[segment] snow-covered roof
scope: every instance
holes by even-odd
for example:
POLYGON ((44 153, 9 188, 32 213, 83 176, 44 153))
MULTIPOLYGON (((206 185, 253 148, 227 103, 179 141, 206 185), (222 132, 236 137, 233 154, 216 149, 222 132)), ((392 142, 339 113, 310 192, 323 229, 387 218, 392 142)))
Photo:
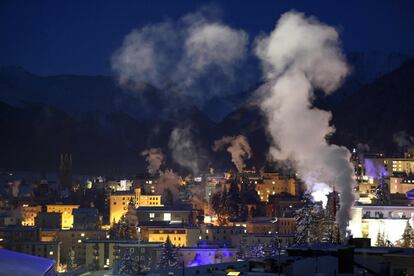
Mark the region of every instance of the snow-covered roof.
POLYGON ((3 249, 0 249, 0 261, 1 275, 26 276, 53 275, 54 273, 53 266, 54 268, 55 261, 50 259, 34 256, 16 252, 3 249))

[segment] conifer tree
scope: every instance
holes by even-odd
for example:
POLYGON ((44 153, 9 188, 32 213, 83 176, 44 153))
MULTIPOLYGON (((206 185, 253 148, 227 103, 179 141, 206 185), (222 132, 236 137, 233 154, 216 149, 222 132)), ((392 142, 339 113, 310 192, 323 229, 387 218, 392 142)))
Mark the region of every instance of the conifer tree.
POLYGON ((390 201, 390 193, 388 184, 385 181, 384 176, 382 176, 380 177, 378 186, 376 190, 376 200, 378 204, 383 205, 389 205, 390 201))
POLYGON ((172 244, 170 239, 168 235, 166 241, 164 244, 160 262, 159 266, 161 267, 159 268, 175 268, 179 266, 178 261, 177 251, 176 247, 172 244))
POLYGON ((297 210, 295 216, 296 223, 295 242, 297 244, 309 244, 311 241, 311 235, 312 225, 314 222, 313 203, 310 194, 305 194, 303 198, 303 207, 297 210))
POLYGON ((379 230, 377 234, 377 238, 376 245, 378 247, 385 247, 386 245, 384 234, 384 233, 379 230))
POLYGON ((75 269, 77 265, 76 266, 75 251, 74 252, 73 248, 71 248, 68 253, 67 260, 67 267, 68 271, 71 271, 75 269))
POLYGON ((414 247, 414 233, 409 221, 407 221, 406 226, 403 233, 400 243, 401 243, 401 247, 407 248, 412 247, 414 247))
POLYGON ((131 255, 128 250, 126 250, 121 260, 120 261, 119 273, 122 275, 137 275, 139 270, 138 269, 138 263, 131 255))
POLYGON ((339 243, 340 241, 338 240, 339 236, 339 228, 337 223, 336 222, 336 213, 339 209, 339 197, 337 193, 333 192, 328 195, 328 199, 327 203, 326 208, 324 211, 324 216, 323 220, 321 224, 323 235, 322 241, 324 242, 335 243, 339 243))

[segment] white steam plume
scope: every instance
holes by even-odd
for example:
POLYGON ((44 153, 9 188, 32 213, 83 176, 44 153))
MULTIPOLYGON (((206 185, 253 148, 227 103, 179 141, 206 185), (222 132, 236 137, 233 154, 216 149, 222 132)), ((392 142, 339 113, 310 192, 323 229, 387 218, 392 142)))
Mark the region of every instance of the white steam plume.
POLYGON ((11 191, 11 195, 14 197, 18 197, 20 192, 21 181, 19 180, 16 180, 9 182, 10 189, 11 191))
POLYGON ((238 171, 238 172, 242 172, 243 168, 246 166, 244 160, 252 157, 251 149, 246 137, 242 135, 236 136, 226 136, 214 142, 213 151, 217 151, 224 148, 227 144, 231 145, 226 149, 231 155, 232 161, 235 165, 238 171))
POLYGON ((141 153, 142 157, 143 155, 148 164, 147 169, 150 174, 153 175, 159 171, 160 167, 164 160, 164 156, 160 148, 152 148, 145 150, 141 153))
POLYGON ((121 85, 137 90, 145 84, 149 83, 159 88, 164 88, 172 83, 179 88, 178 91, 203 100, 221 94, 231 91, 230 86, 242 83, 234 77, 236 72, 241 66, 246 57, 248 38, 246 32, 230 28, 216 19, 212 19, 207 16, 204 9, 198 12, 189 14, 176 21, 169 20, 156 24, 149 25, 134 30, 126 36, 121 47, 115 52, 112 58, 112 67, 116 74, 121 85))
POLYGON ((336 191, 340 193, 340 208, 337 219, 343 238, 350 218, 350 209, 354 200, 353 188, 355 185, 353 165, 349 162, 351 153, 344 147, 328 144, 326 138, 336 130, 330 125, 331 113, 312 106, 312 100, 314 96, 314 89, 321 89, 327 94, 332 93, 342 82, 348 72, 348 67, 341 52, 338 34, 334 28, 321 23, 313 17, 307 18, 301 13, 291 11, 282 15, 274 30, 269 36, 258 39, 256 47, 256 54, 261 59, 267 83, 265 91, 262 95, 261 107, 267 116, 268 124, 268 131, 274 141, 270 151, 271 156, 277 160, 292 160, 299 175, 306 184, 308 191, 312 193, 334 187, 336 191))
POLYGON ((196 146, 192 135, 189 127, 182 128, 178 127, 173 129, 169 141, 169 147, 171 150, 174 161, 182 167, 187 169, 194 175, 198 175, 200 172, 200 168, 206 157, 202 150, 200 146, 196 146))
POLYGON ((401 148, 403 147, 410 146, 414 144, 414 137, 413 137, 409 135, 404 131, 399 131, 401 132, 394 133, 393 136, 393 141, 397 146, 401 148))
POLYGON ((163 196, 163 199, 165 200, 169 197, 168 195, 168 191, 172 197, 171 201, 176 204, 179 200, 179 186, 182 181, 181 177, 171 170, 166 170, 164 171, 160 171, 159 179, 158 180, 156 186, 156 193, 163 196))

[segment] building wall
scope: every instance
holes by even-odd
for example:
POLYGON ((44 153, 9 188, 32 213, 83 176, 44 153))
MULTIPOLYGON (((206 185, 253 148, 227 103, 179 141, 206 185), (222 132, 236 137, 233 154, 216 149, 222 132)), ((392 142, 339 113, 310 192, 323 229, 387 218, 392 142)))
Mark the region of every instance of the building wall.
POLYGON ((276 222, 277 229, 276 231, 280 234, 285 235, 294 234, 296 230, 296 221, 294 217, 279 217, 278 220, 277 224, 276 222))
POLYGON ((128 205, 131 200, 135 202, 136 208, 141 207, 139 206, 146 207, 151 207, 156 206, 160 207, 164 205, 161 204, 161 195, 141 195, 141 188, 136 188, 133 192, 129 193, 115 194, 110 195, 110 224, 112 225, 114 221, 118 222, 123 215, 126 214, 128 205))
POLYGON ((414 189, 414 179, 412 180, 406 180, 401 177, 397 177, 391 176, 390 179, 390 193, 394 194, 395 193, 400 193, 404 194, 413 189, 414 189))
POLYGON ((262 183, 256 184, 256 190, 262 202, 267 202, 270 195, 273 195, 283 193, 287 193, 292 195, 296 195, 296 183, 295 179, 291 178, 286 178, 275 173, 264 173, 262 183))
POLYGON ((204 240, 210 242, 217 242, 221 243, 232 244, 232 236, 244 234, 245 230, 245 228, 240 226, 209 226, 203 225, 200 227, 201 233, 200 235, 203 241, 204 240))
POLYGON ((107 232, 103 230, 63 230, 58 232, 57 239, 62 242, 61 249, 62 262, 66 264, 67 257, 72 247, 75 253, 75 258, 77 265, 81 265, 85 263, 86 254, 85 241, 89 240, 106 239, 107 235, 107 232))
POLYGON ((165 210, 161 210, 157 208, 157 209, 152 211, 148 209, 144 210, 140 210, 138 207, 138 211, 137 213, 139 222, 162 221, 185 222, 195 221, 194 220, 193 214, 192 210, 185 211, 165 210))
POLYGON ((79 205, 46 205, 46 210, 49 214, 49 212, 53 212, 62 213, 62 229, 69 229, 73 228, 73 215, 72 213, 73 209, 79 208, 79 205))
POLYGON ((22 222, 21 222, 23 226, 34 226, 35 224, 35 218, 39 212, 40 213, 42 210, 42 206, 38 205, 39 206, 29 206, 25 205, 23 206, 22 207, 22 222))
POLYGON ((394 244, 401 239, 403 233, 407 222, 408 221, 412 222, 411 218, 414 213, 414 206, 356 206, 352 208, 352 218, 349 227, 354 237, 358 238, 362 237, 371 239, 371 245, 375 247, 378 233, 384 234, 384 238, 394 244))
POLYGON ((200 236, 200 231, 198 228, 188 227, 189 228, 183 227, 149 227, 142 236, 144 241, 153 242, 158 242, 165 243, 168 236, 171 242, 176 246, 182 247, 183 246, 195 246, 199 240, 200 236))
POLYGON ((261 234, 265 234, 270 233, 268 232, 275 233, 277 230, 277 223, 273 223, 269 222, 265 221, 267 222, 247 222, 246 227, 247 232, 250 233, 261 234))
POLYGON ((63 215, 64 214, 55 212, 51 213, 52 212, 44 213, 46 212, 41 212, 36 216, 35 221, 35 225, 40 228, 51 228, 53 229, 58 228, 62 228, 63 215))
POLYGON ((101 270, 107 268, 112 268, 115 257, 114 252, 114 247, 115 243, 111 242, 101 241, 97 241, 95 242, 86 242, 85 245, 85 264, 88 266, 93 264, 94 263, 95 255, 94 256, 95 247, 97 244, 99 254, 98 258, 99 268, 101 270))

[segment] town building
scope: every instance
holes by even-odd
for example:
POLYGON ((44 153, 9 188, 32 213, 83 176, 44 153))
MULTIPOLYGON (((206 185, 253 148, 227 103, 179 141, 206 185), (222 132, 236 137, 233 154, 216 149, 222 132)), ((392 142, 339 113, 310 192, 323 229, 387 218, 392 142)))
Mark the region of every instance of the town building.
POLYGON ((21 222, 22 226, 35 226, 35 219, 38 213, 39 213, 42 211, 42 207, 43 206, 39 205, 32 206, 25 204, 21 206, 21 222))
POLYGON ((157 206, 159 207, 163 206, 161 203, 161 195, 141 195, 141 188, 135 188, 134 191, 122 191, 114 192, 110 195, 109 199, 110 211, 110 220, 111 226, 114 222, 118 222, 123 215, 126 214, 128 205, 130 201, 135 203, 136 208, 141 207, 145 207, 149 206, 153 207, 157 206))
POLYGON ((393 244, 400 240, 404 231, 407 221, 409 221, 412 226, 414 219, 414 206, 387 206, 365 205, 357 206, 352 207, 352 218, 349 224, 349 228, 354 238, 369 238, 371 241, 371 245, 375 245, 379 234, 383 235, 385 240, 387 240, 393 244))
POLYGON ((58 204, 55 204, 51 205, 46 205, 46 211, 49 213, 61 213, 62 215, 62 229, 69 229, 73 228, 73 213, 72 215, 73 210, 79 208, 79 205, 70 205, 58 204))
POLYGON ((262 202, 267 202, 270 195, 280 194, 285 193, 292 195, 296 195, 296 188, 297 184, 295 179, 290 177, 286 177, 274 172, 263 172, 261 181, 258 181, 256 185, 256 190, 262 202))
POLYGON ((74 228, 80 230, 91 230, 98 229, 101 224, 101 218, 102 218, 99 214, 99 213, 98 209, 94 208, 79 208, 73 210, 74 224, 74 228))
POLYGON ((163 222, 161 221, 175 223, 193 224, 196 220, 196 214, 194 210, 190 208, 179 207, 175 208, 173 207, 169 208, 165 207, 158 207, 152 206, 154 207, 141 207, 137 208, 137 214, 139 223, 154 222, 163 222))
POLYGON ((52 212, 42 212, 38 213, 35 219, 35 223, 36 227, 42 228, 61 229, 62 229, 62 218, 63 214, 62 213, 52 212))

